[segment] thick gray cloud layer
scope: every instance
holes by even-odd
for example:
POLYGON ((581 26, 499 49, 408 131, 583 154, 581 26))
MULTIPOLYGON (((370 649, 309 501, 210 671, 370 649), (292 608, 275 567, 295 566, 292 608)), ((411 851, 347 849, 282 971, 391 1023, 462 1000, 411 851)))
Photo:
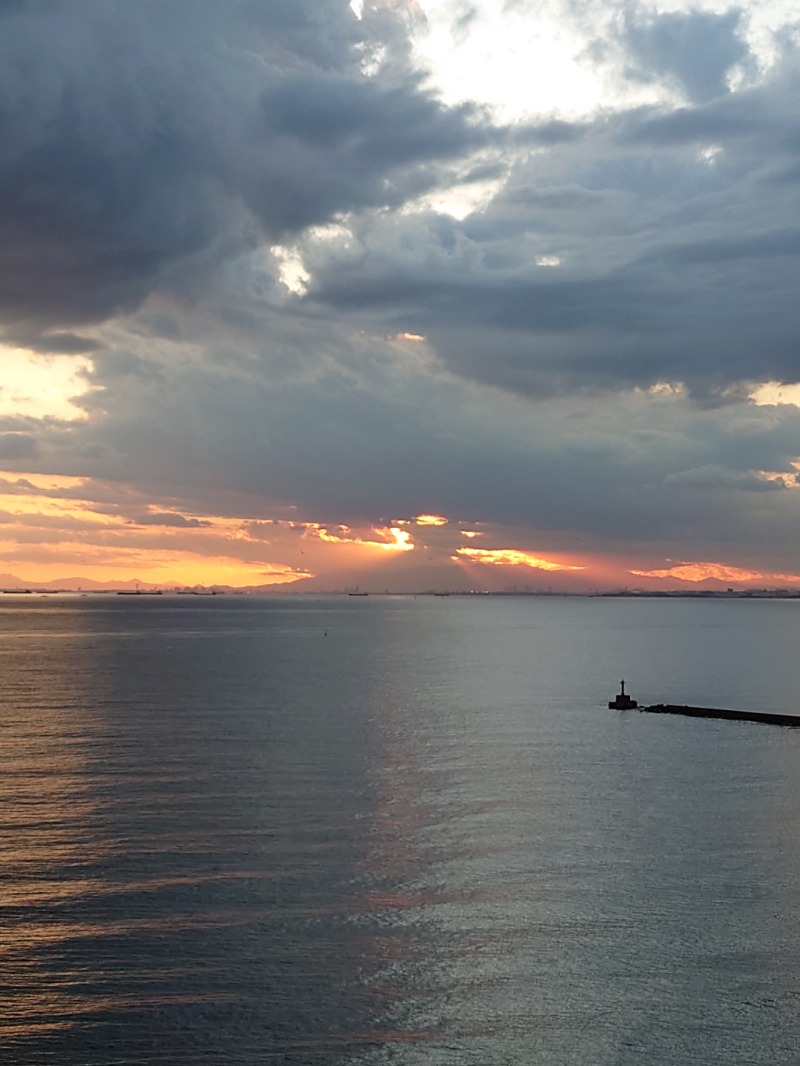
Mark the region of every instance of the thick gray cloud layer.
MULTIPOLYGON (((795 460, 800 454, 800 411, 754 407, 746 393, 757 382, 799 380, 800 142, 797 132, 798 55, 787 45, 771 71, 756 78, 740 13, 652 15, 627 6, 615 25, 627 79, 664 88, 663 104, 500 128, 479 107, 444 107, 411 66, 403 13, 378 6, 359 21, 344 0, 137 0, 22 0, 0 5, 0 320, 8 340, 57 354, 91 353, 85 421, 66 425, 17 419, 0 426, 0 449, 9 468, 95 475, 186 505, 187 513, 222 513, 249 499, 253 515, 373 521, 426 512, 507 524, 555 547, 576 538, 609 548, 621 535, 667 555, 705 557, 722 546, 739 558, 794 567, 795 460), (490 183, 479 207, 457 218, 432 205, 481 188, 490 183), (286 288, 288 262, 303 283, 286 288)), ((147 520, 154 525, 183 524, 169 506, 147 520)))
POLYGON ((450 365, 476 377, 533 396, 561 388, 648 385, 661 380, 680 380, 697 393, 721 392, 741 381, 796 381, 800 373, 796 287, 800 257, 800 143, 795 134, 794 102, 799 87, 797 56, 789 55, 780 70, 763 84, 694 108, 642 109, 562 131, 559 140, 514 164, 506 186, 485 210, 458 223, 434 218, 380 219, 365 227, 358 248, 333 257, 326 248, 311 295, 322 302, 428 333, 450 365))
POLYGON ((296 232, 341 212, 395 204, 437 183, 444 164, 480 145, 488 137, 465 109, 445 111, 409 75, 383 82, 361 76, 358 24, 345 1, 234 0, 221 4, 191 0, 138 0, 133 5, 119 0, 28 0, 0 10, 0 314, 18 330, 96 322, 112 314, 133 311, 154 288, 193 286, 199 274, 248 246, 296 232))
POLYGON ((673 79, 694 103, 708 101, 727 92, 729 74, 734 67, 747 62, 749 50, 737 32, 740 28, 741 11, 732 11, 722 14, 695 10, 687 12, 669 12, 645 18, 628 15, 624 24, 624 41, 630 51, 634 75, 646 82, 664 76, 673 79))

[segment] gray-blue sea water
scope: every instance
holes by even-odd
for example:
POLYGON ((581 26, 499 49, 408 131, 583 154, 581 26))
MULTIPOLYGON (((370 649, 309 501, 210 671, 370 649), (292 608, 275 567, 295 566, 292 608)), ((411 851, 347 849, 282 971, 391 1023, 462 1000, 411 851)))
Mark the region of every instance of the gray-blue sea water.
POLYGON ((607 710, 622 676, 641 703, 669 701, 800 713, 800 602, 487 597, 0 597, 0 1060, 15 1064, 231 1064, 547 1066, 783 1065, 800 1062, 800 729, 607 710))

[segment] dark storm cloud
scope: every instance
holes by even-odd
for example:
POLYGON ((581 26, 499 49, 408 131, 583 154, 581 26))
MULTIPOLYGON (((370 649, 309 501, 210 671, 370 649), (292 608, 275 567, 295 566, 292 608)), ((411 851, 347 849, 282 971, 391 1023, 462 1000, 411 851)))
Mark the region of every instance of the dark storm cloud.
MULTIPOLYGON (((334 244, 307 253, 312 279, 308 306, 325 305, 334 314, 428 334, 452 370, 523 393, 539 395, 567 388, 643 384, 676 376, 703 395, 767 374, 788 381, 795 372, 796 302, 786 278, 796 269, 798 250, 784 220, 797 214, 799 146, 791 116, 797 82, 793 55, 759 88, 718 96, 723 73, 743 58, 738 15, 686 14, 624 20, 627 47, 659 73, 682 63, 708 80, 692 92, 697 105, 672 111, 644 109, 581 124, 549 120, 519 128, 513 142, 465 108, 444 110, 401 66, 388 77, 364 78, 358 69, 371 28, 355 19, 346 3, 175 3, 53 2, 15 5, 4 17, 0 46, 0 305, 8 340, 47 352, 90 353, 98 343, 69 328, 137 307, 155 288, 193 303, 217 283, 218 267, 263 241, 300 239, 307 227, 351 213, 361 254, 341 259, 334 244), (447 164, 462 160, 467 183, 497 177, 498 162, 466 162, 487 145, 508 145, 509 180, 490 204, 464 221, 384 212, 437 186, 447 164), (761 364, 753 365, 753 347, 759 338, 761 364)), ((241 330, 259 321, 245 302, 229 301, 220 313, 241 330)), ((253 273, 253 298, 275 299, 275 280, 266 274, 258 293, 253 273)), ((121 371, 131 356, 123 350, 114 354, 121 371)))
POLYGON ((771 232, 760 233, 752 236, 716 237, 697 241, 693 244, 660 249, 639 260, 637 266, 643 266, 648 257, 664 268, 684 268, 694 264, 703 265, 725 263, 733 263, 738 260, 772 259, 778 257, 788 257, 794 261, 800 253, 800 228, 789 227, 771 232))
POLYGON ((738 33, 742 12, 732 11, 721 14, 697 10, 685 12, 667 12, 654 16, 645 16, 635 11, 627 13, 624 23, 623 39, 635 68, 636 76, 647 82, 662 76, 675 81, 692 101, 704 101, 727 92, 726 77, 733 67, 746 61, 750 55, 748 49, 738 33))
POLYGON ((87 355, 98 350, 100 345, 96 339, 65 331, 59 331, 48 333, 38 333, 25 330, 10 330, 5 333, 5 342, 23 348, 43 354, 52 355, 87 355))
POLYGON ((35 437, 29 434, 18 432, 0 432, 0 459, 7 461, 14 461, 34 458, 38 453, 38 445, 35 437))
POLYGON ((194 528, 209 527, 211 522, 194 518, 188 518, 180 514, 163 512, 155 512, 139 515, 128 520, 130 524, 141 525, 160 526, 174 528, 194 528))
POLYGON ((794 220, 800 216, 800 140, 796 133, 797 56, 788 52, 771 76, 760 85, 688 110, 638 109, 577 126, 574 133, 514 164, 504 188, 477 214, 444 225, 433 217, 380 218, 358 230, 357 248, 309 250, 313 300, 394 328, 425 333, 452 370, 529 396, 569 390, 648 386, 663 380, 680 381, 705 403, 751 381, 798 381, 797 338, 800 322, 795 280, 800 272, 800 242, 794 220))
POLYGON ((438 181, 441 161, 469 152, 486 137, 468 109, 445 111, 410 78, 387 85, 359 73, 367 24, 358 23, 344 0, 324 2, 180 0, 125 3, 112 0, 14 4, 4 11, 0 43, 0 310, 10 337, 23 336, 44 350, 58 350, 58 338, 36 340, 36 330, 97 322, 112 314, 133 311, 156 285, 195 299, 209 267, 257 243, 368 205, 395 204, 438 181))
POLYGON ((273 235, 282 236, 330 219, 336 212, 379 205, 397 206, 435 186, 441 177, 440 163, 486 145, 489 139, 485 131, 468 123, 469 109, 446 113, 430 98, 410 92, 407 88, 383 90, 368 83, 308 75, 284 78, 265 95, 260 129, 264 142, 271 145, 276 158, 257 176, 247 202, 273 235))
POLYGON ((658 306, 658 296, 649 295, 632 280, 626 284, 615 277, 582 279, 517 279, 512 276, 448 279, 432 271, 411 275, 365 278, 359 275, 348 277, 344 271, 331 280, 325 296, 341 309, 368 310, 372 307, 393 304, 400 308, 393 320, 398 327, 411 316, 426 327, 433 319, 449 317, 460 326, 480 326, 527 333, 595 329, 606 327, 620 328, 622 321, 629 328, 650 321, 654 309, 647 310, 647 300, 658 306))

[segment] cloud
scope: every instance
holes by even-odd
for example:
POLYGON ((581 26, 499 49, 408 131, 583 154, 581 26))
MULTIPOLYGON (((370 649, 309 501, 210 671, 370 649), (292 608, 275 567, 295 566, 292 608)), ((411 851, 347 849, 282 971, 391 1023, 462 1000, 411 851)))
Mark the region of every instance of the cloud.
MULTIPOLYGON (((184 321, 184 341, 155 344, 144 336, 131 354, 134 376, 120 375, 117 361, 97 356, 87 420, 63 428, 53 425, 39 434, 43 469, 57 462, 62 472, 93 475, 101 487, 136 483, 136 497, 95 507, 130 518, 146 514, 141 500, 160 499, 159 514, 284 517, 309 523, 387 526, 420 515, 437 515, 467 524, 495 522, 517 531, 495 542, 545 557, 591 541, 607 550, 619 535, 622 514, 626 539, 657 550, 675 536, 697 551, 732 525, 755 551, 769 523, 771 548, 792 542, 798 500, 792 491, 761 493, 774 500, 754 521, 747 516, 750 491, 793 478, 800 445, 800 411, 793 407, 756 407, 743 398, 718 408, 697 408, 686 393, 629 391, 614 398, 584 395, 533 400, 486 388, 450 372, 425 343, 353 334, 329 320, 313 327, 301 320, 280 335, 265 318, 265 340, 236 362, 215 347, 201 315, 195 344, 189 344, 190 322, 184 321), (714 484, 715 492, 686 495, 692 488, 714 484), (307 353, 290 364, 287 352, 307 353)), ((63 491, 97 500, 98 483, 63 491)))
POLYGON ((487 135, 469 108, 444 110, 410 75, 391 85, 361 76, 359 43, 370 28, 343 3, 228 2, 142 0, 134 6, 117 0, 17 4, 5 13, 0 41, 0 94, 4 135, 0 165, 0 310, 10 332, 91 324, 135 309, 156 287, 196 298, 206 273, 235 252, 365 206, 396 205, 436 183, 444 163, 484 143, 487 135))
POLYGON ((800 324, 792 280, 800 266, 800 244, 794 222, 800 206, 800 160, 791 115, 799 65, 793 53, 758 85, 688 109, 642 108, 581 122, 574 137, 512 159, 504 187, 478 212, 459 221, 422 213, 363 218, 347 239, 303 246, 304 261, 311 276, 306 302, 425 335, 452 371, 528 396, 571 390, 648 386, 665 379, 680 382, 705 403, 746 381, 798 379, 794 337, 800 324))
POLYGON ((48 355, 73 355, 90 354, 98 349, 100 345, 96 339, 67 331, 58 331, 47 333, 31 332, 24 330, 7 330, 5 336, 6 341, 12 343, 20 348, 48 355))
POLYGON ((456 555, 474 562, 495 566, 520 566, 550 572, 565 571, 581 571, 582 567, 562 563, 533 556, 529 553, 515 549, 497 549, 457 548, 456 555))
POLYGON ((0 433, 0 460, 6 461, 25 460, 35 457, 39 451, 35 437, 30 434, 17 432, 0 433))
MULTIPOLYGON (((783 490, 788 486, 783 477, 769 477, 754 471, 733 470, 719 465, 709 465, 682 471, 678 471, 667 476, 664 482, 668 484, 703 490, 724 489, 733 489, 748 492, 783 490)), ((796 476, 786 474, 792 485, 796 484, 796 476)))
POLYGON ((720 13, 698 10, 664 12, 657 15, 645 15, 641 9, 633 9, 626 17, 623 30, 623 40, 632 60, 636 63, 636 76, 646 80, 661 76, 674 81, 690 100, 697 102, 707 101, 728 91, 727 77, 734 66, 745 63, 749 57, 748 48, 739 33, 742 13, 736 9, 720 13))
POLYGON ((162 512, 153 512, 139 515, 128 520, 131 524, 143 526, 160 526, 176 528, 201 528, 211 526, 211 522, 192 517, 188 518, 178 513, 162 512))
MULTIPOLYGON (((639 552, 643 570, 665 569, 658 558, 711 559, 707 548, 735 529, 742 569, 790 572, 800 500, 793 490, 800 453, 800 411, 792 406, 756 407, 749 396, 762 381, 797 382, 800 150, 795 130, 799 59, 791 44, 776 45, 773 65, 754 66, 753 11, 661 13, 619 4, 597 13, 557 4, 573 31, 585 19, 581 60, 612 87, 605 105, 579 115, 526 113, 503 127, 479 101, 443 104, 433 79, 413 68, 415 24, 398 7, 366 5, 359 20, 344 0, 281 2, 32 0, 0 8, 0 318, 6 339, 35 351, 87 357, 77 419, 7 417, 0 425, 0 453, 16 498, 74 501, 152 551, 203 541, 260 567, 289 566, 311 528, 358 530, 341 551, 393 543, 393 528, 438 553, 464 531, 493 529, 492 542, 532 559, 576 559, 576 551, 639 552), (49 486, 39 479, 56 474, 76 481, 49 486), (597 44, 600 24, 609 30, 605 52, 597 44), (448 525, 424 525, 419 516, 441 517, 448 525)), ((485 5, 457 28, 465 40, 484 24, 485 5)))

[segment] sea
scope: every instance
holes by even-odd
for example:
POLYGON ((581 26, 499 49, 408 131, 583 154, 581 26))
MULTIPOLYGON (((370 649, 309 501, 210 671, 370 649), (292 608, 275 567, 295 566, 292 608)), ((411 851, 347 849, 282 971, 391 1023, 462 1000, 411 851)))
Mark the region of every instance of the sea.
POLYGON ((800 1063, 800 730, 744 721, 703 720, 608 709, 622 679, 639 703, 684 703, 800 714, 800 600, 494 596, 30 596, 0 596, 0 1061, 16 1066, 297 1065, 309 1066, 779 1066, 800 1063))

